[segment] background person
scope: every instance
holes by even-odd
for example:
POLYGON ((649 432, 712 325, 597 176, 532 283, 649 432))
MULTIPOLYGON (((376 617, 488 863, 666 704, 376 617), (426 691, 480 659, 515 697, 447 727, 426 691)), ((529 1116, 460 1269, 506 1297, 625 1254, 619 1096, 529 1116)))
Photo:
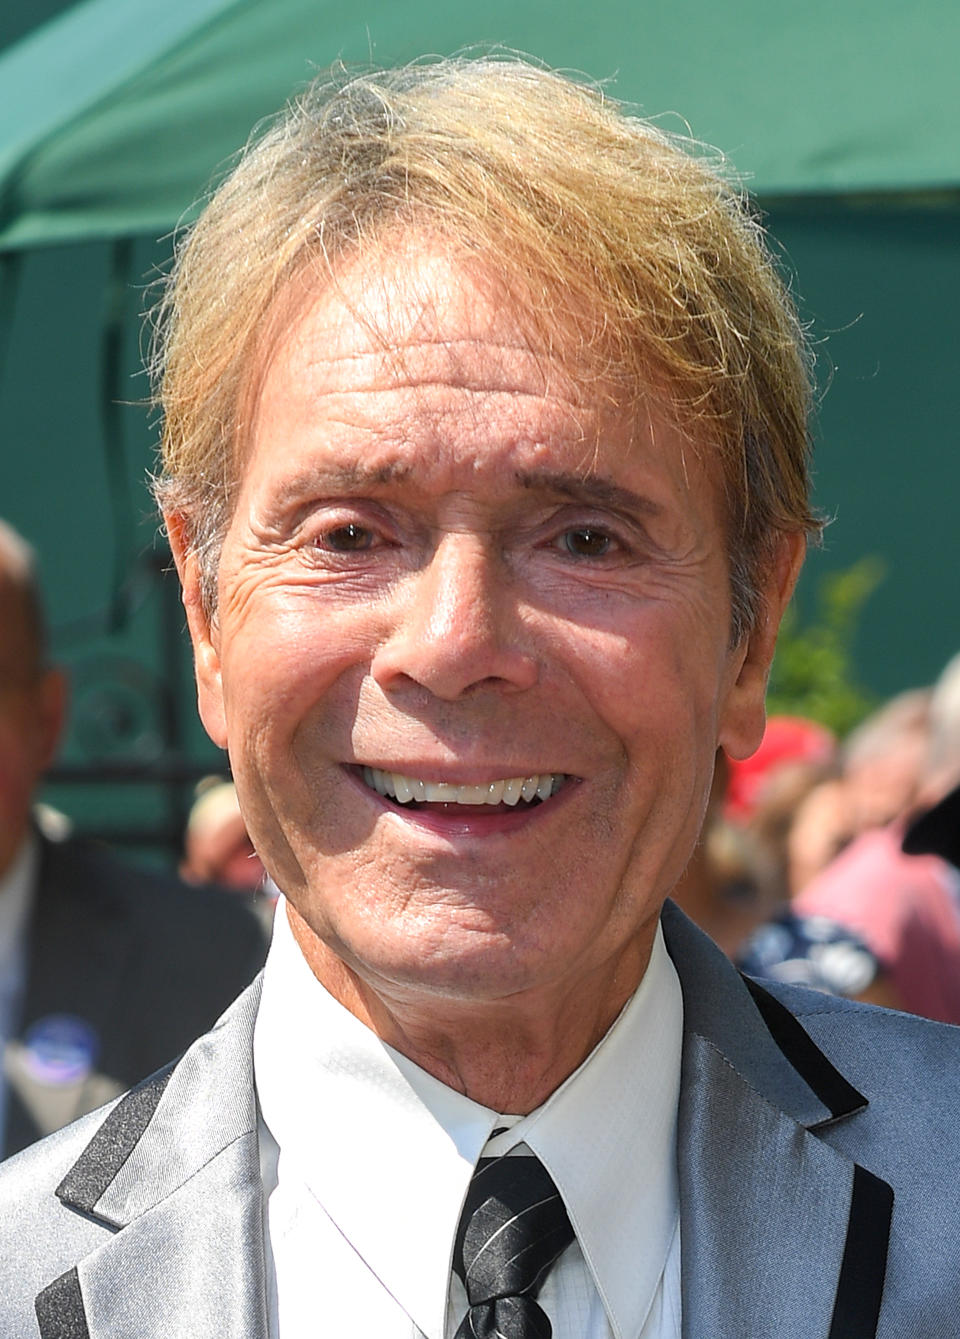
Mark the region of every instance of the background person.
POLYGON ((191 890, 174 878, 143 871, 80 839, 53 840, 32 820, 35 792, 56 751, 65 716, 66 688, 63 672, 49 663, 32 552, 11 527, 0 521, 0 1042, 4 1076, 0 1086, 0 1146, 6 1156, 116 1095, 176 1055, 212 1023, 235 994, 252 979, 264 959, 265 943, 257 922, 244 907, 210 888, 191 890))
POLYGON ((197 794, 188 817, 184 841, 184 855, 180 867, 180 875, 190 883, 215 883, 241 892, 254 893, 264 881, 263 866, 250 841, 232 782, 219 777, 207 777, 197 788, 197 794))
POLYGON ((189 813, 184 838, 184 854, 179 869, 182 878, 191 884, 214 884, 246 896, 269 932, 279 892, 266 873, 249 836, 233 783, 221 777, 210 776, 198 785, 196 798, 189 813))
POLYGON ((882 827, 901 819, 917 806, 930 772, 932 690, 927 688, 905 690, 893 696, 845 738, 841 754, 841 765, 850 840, 861 833, 882 827))
MULTIPOLYGON (((871 750, 869 771, 891 784, 877 784, 884 824, 863 830, 840 855, 797 893, 792 907, 799 916, 826 917, 858 934, 886 973, 903 1009, 946 1022, 960 1024, 960 877, 954 865, 934 854, 910 855, 902 849, 912 817, 941 800, 960 779, 960 660, 958 656, 945 668, 927 701, 923 697, 924 756, 919 766, 914 762, 915 747, 909 730, 906 750, 902 749, 898 730, 889 764, 871 750), (899 796, 898 805, 891 814, 892 796, 899 796)), ((857 795, 864 787, 858 778, 857 795)))
MULTIPOLYGON (((740 776, 741 789, 730 806, 724 792, 728 766, 724 753, 718 754, 714 783, 700 841, 672 895, 677 903, 746 974, 891 1007, 903 1007, 878 959, 854 930, 825 916, 800 916, 789 906, 789 881, 793 868, 789 848, 793 815, 801 798, 821 791, 832 782, 821 780, 829 766, 835 742, 824 728, 793 718, 770 718, 757 765, 740 776)), ((832 813, 822 835, 824 845, 834 830, 832 813)))
MULTIPOLYGON (((841 772, 815 786, 797 807, 782 833, 784 884, 790 895, 790 904, 754 932, 735 954, 739 967, 752 976, 801 984, 954 1023, 960 1020, 960 877, 949 857, 950 802, 943 799, 960 775, 960 660, 948 664, 934 689, 903 691, 882 706, 843 742, 841 772)), ((776 775, 761 795, 748 832, 765 854, 770 810, 776 811, 780 778, 776 775)))

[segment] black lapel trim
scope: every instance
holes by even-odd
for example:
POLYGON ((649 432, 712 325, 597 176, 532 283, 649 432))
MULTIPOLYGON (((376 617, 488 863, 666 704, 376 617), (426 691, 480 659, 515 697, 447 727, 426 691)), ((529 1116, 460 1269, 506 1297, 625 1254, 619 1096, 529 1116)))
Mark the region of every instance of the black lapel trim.
POLYGON ((80 1287, 77 1269, 73 1268, 50 1284, 36 1297, 35 1308, 41 1339, 90 1339, 80 1287))
POLYGON ((831 1117, 809 1128, 814 1131, 822 1128, 833 1120, 849 1115, 868 1106, 867 1100, 831 1063, 816 1045, 793 1014, 771 994, 750 977, 744 976, 744 980, 774 1040, 784 1055, 819 1099, 831 1111, 831 1117))
POLYGON ((859 1165, 855 1165, 850 1215, 829 1339, 875 1339, 883 1292, 894 1199, 892 1187, 859 1165))
POLYGON ((56 1188, 56 1195, 63 1202, 93 1213, 96 1205, 141 1138, 156 1109, 173 1069, 172 1064, 144 1080, 123 1097, 106 1118, 78 1160, 56 1188))

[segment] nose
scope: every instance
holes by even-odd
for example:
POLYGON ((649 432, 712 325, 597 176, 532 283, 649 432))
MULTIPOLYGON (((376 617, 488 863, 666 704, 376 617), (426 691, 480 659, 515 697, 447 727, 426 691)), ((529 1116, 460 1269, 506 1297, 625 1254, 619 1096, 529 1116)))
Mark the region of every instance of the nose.
POLYGON ((427 563, 405 580, 402 595, 398 590, 392 630, 374 655, 371 671, 375 681, 387 692, 413 682, 439 698, 452 701, 481 686, 506 691, 521 691, 535 685, 538 675, 537 661, 524 646, 523 620, 512 581, 486 543, 475 535, 449 532, 439 543, 427 563))

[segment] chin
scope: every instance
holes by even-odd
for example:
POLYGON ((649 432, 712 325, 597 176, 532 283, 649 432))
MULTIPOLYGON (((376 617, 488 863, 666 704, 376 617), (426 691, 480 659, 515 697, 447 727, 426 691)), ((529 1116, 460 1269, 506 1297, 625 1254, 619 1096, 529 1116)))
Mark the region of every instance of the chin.
POLYGON ((362 961, 354 956, 354 971, 378 993, 389 994, 393 988, 409 996, 423 995, 467 1002, 497 1001, 534 989, 551 976, 545 963, 521 955, 514 944, 488 941, 455 948, 449 947, 439 952, 405 948, 395 953, 381 953, 362 961))

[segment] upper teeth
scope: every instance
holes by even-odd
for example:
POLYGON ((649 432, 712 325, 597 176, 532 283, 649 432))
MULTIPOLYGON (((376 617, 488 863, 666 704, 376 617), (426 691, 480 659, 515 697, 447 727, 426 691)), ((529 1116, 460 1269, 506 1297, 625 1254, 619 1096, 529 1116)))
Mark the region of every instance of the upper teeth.
POLYGON ((478 785, 461 785, 439 782, 431 782, 380 769, 364 766, 363 778, 368 785, 383 795, 390 796, 402 804, 413 801, 454 803, 467 805, 484 804, 497 805, 502 802, 512 806, 522 799, 530 801, 537 797, 543 801, 560 788, 565 775, 552 773, 510 778, 478 785))

